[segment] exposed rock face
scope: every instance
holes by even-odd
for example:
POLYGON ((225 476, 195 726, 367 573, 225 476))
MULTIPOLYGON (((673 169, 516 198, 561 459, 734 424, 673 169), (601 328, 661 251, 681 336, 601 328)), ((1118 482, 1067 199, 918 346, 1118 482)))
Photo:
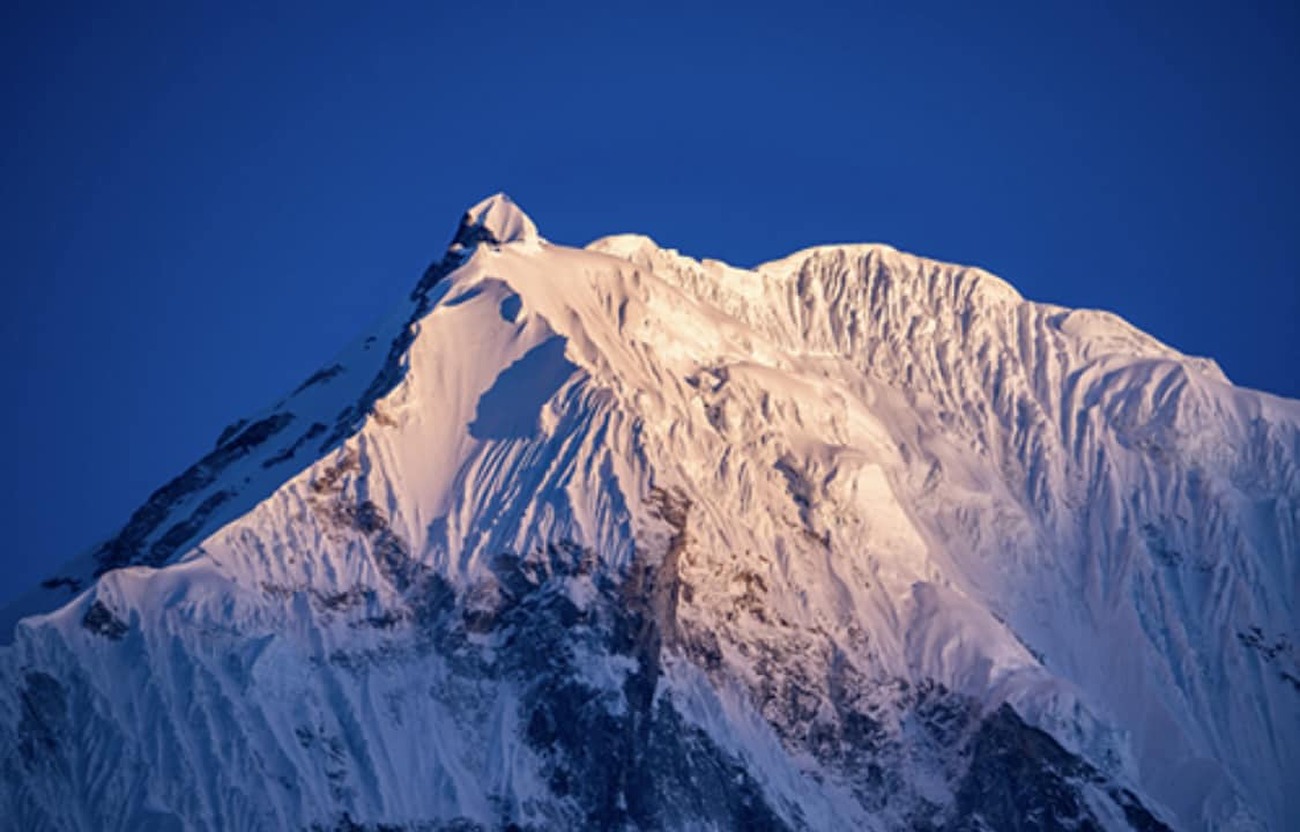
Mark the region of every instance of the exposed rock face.
POLYGON ((630 234, 576 249, 549 244, 511 201, 498 194, 469 210, 449 248, 398 311, 266 412, 232 424, 207 456, 153 496, 112 540, 76 559, 9 611, 0 660, 0 815, 19 829, 549 830, 554 829, 957 830, 1287 828, 1300 821, 1300 666, 1296 600, 1300 586, 1300 405, 1231 386, 1211 362, 1183 356, 1111 316, 1028 303, 995 276, 867 245, 815 248, 751 271, 687 259, 630 234))

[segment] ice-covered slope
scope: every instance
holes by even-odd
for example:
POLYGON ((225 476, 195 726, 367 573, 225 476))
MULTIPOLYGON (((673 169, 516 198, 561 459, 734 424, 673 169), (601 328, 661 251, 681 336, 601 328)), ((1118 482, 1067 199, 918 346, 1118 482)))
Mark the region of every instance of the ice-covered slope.
POLYGON ((123 529, 10 609, 0 652, 0 815, 25 829, 522 828, 1290 828, 1300 821, 1300 635, 1297 631, 1300 404, 1231 386, 1212 362, 1183 356, 1108 314, 1028 303, 998 277, 870 245, 820 247, 749 271, 683 257, 639 236, 608 237, 579 250, 547 243, 513 202, 496 195, 468 211, 449 249, 399 310, 269 411, 232 427, 208 456, 158 492, 123 529))

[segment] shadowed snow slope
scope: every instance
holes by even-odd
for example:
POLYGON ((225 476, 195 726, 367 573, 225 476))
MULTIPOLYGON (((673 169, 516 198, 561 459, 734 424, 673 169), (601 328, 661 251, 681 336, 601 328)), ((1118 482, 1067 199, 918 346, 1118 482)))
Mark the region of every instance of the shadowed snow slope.
POLYGON ((684 257, 639 235, 607 237, 579 250, 548 243, 511 200, 499 194, 467 211, 449 249, 401 308, 266 412, 231 425, 206 457, 155 493, 114 537, 76 559, 5 612, 0 656, 0 815, 17 829, 1053 829, 1292 829, 1300 818, 1300 654, 1296 607, 1300 580, 1300 404, 1232 386, 1212 361, 1184 356, 1109 314, 1030 303, 994 275, 863 244, 813 248, 750 271, 684 257))

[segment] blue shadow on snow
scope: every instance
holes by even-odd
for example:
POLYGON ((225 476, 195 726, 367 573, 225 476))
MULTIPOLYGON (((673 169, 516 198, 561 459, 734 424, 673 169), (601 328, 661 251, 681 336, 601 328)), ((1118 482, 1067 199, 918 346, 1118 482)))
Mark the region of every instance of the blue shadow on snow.
POLYGON ((533 348, 503 371, 492 386, 482 394, 478 402, 474 419, 469 426, 470 435, 479 440, 525 438, 537 431, 540 409, 579 368, 565 358, 566 339, 554 335, 533 348))

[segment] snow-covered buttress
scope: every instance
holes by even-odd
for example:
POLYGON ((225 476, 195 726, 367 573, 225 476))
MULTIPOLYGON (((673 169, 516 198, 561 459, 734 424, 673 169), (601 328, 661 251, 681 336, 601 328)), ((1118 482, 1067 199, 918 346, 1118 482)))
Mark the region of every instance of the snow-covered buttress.
POLYGON ((0 827, 29 830, 406 829, 1286 829, 1300 827, 1300 569, 1300 403, 1232 386, 1212 361, 1184 356, 1110 314, 1028 302, 996 276, 871 245, 819 246, 749 270, 689 258, 635 234, 607 237, 580 249, 551 244, 509 198, 498 194, 467 211, 449 249, 392 314, 269 410, 232 424, 208 455, 157 491, 115 535, 71 562, 0 615, 0 827))

